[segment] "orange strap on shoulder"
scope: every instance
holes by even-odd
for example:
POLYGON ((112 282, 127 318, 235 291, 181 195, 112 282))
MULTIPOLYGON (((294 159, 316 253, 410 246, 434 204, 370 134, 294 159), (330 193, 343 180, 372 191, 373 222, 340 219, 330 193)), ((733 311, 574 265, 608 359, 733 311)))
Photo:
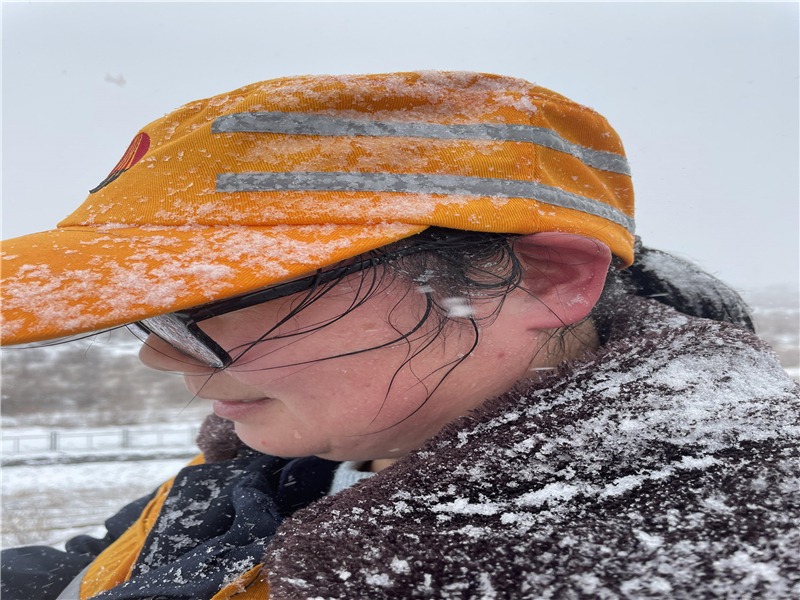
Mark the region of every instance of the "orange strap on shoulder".
MULTIPOLYGON (((171 489, 175 478, 174 477, 159 487, 155 496, 148 504, 142 512, 138 520, 93 561, 82 581, 80 589, 80 600, 87 600, 100 593, 116 586, 129 579, 133 565, 138 557, 148 534, 154 525, 164 502, 171 489)), ((191 466, 205 463, 202 454, 190 462, 187 466, 191 466)))
POLYGON ((211 600, 269 600, 269 587, 264 575, 261 572, 263 566, 259 564, 249 570, 227 585, 219 592, 213 596, 211 600))

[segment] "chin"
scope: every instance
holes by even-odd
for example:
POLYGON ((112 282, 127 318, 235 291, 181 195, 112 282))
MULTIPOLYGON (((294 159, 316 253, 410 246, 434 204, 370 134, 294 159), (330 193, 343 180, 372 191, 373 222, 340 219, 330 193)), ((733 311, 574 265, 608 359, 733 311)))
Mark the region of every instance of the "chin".
POLYGON ((301 438, 290 440, 282 439, 273 435, 267 435, 248 426, 237 422, 235 425, 235 430, 238 436, 245 445, 259 452, 283 458, 296 458, 318 454, 310 444, 301 438))

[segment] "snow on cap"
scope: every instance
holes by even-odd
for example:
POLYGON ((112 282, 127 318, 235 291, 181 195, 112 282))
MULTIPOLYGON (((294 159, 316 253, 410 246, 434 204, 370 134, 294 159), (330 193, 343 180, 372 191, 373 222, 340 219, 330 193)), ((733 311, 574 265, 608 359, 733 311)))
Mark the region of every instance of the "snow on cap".
POLYGON ((576 233, 602 241, 627 265, 633 261, 633 190, 621 141, 602 116, 551 91, 519 79, 466 72, 415 72, 374 75, 289 77, 257 83, 184 106, 141 129, 108 177, 91 191, 86 201, 53 230, 8 240, 2 246, 3 345, 40 341, 106 328, 248 292, 322 267, 419 233, 431 225, 466 230, 527 234, 549 230, 576 233))

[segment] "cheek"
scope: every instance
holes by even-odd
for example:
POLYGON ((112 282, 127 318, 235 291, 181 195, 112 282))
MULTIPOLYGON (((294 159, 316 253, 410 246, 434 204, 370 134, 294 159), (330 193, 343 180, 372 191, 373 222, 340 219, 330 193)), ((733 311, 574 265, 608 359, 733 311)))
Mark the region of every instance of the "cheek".
MULTIPOLYGON (((248 385, 261 387, 268 395, 282 397, 295 403, 294 408, 308 413, 323 404, 327 407, 334 401, 341 409, 339 414, 354 414, 359 410, 368 412, 371 420, 379 408, 390 413, 389 402, 383 407, 390 385, 393 399, 404 405, 405 396, 418 404, 419 390, 425 391, 416 376, 423 378, 443 363, 431 367, 420 357, 414 359, 414 374, 405 364, 426 342, 419 331, 412 334, 410 343, 403 339, 419 322, 418 310, 409 310, 405 304, 398 306, 397 298, 384 295, 372 299, 357 309, 341 317, 352 305, 352 298, 324 298, 305 309, 270 335, 285 337, 254 342, 291 309, 289 302, 275 310, 260 306, 215 318, 201 324, 206 333, 236 357, 238 352, 245 351, 226 372, 248 385)), ((422 354, 440 360, 442 345, 436 342, 422 354)), ((397 411, 405 416, 409 410, 404 406, 397 411)), ((332 414, 331 409, 319 408, 325 414, 332 414)))
MULTIPOLYGON (((334 403, 342 407, 363 406, 376 396, 382 399, 395 371, 402 363, 402 356, 395 352, 381 349, 361 353, 344 342, 334 343, 323 343, 312 336, 305 342, 300 342, 266 353, 261 356, 247 360, 247 354, 227 370, 230 375, 245 384, 259 387, 270 393, 293 403, 294 407, 311 411, 323 410, 334 403), (337 355, 357 352, 343 357, 337 355)), ((266 351, 262 346, 253 355, 266 351)))
MULTIPOLYGON (((282 318, 281 313, 268 315, 262 313, 240 314, 232 313, 232 318, 208 323, 203 329, 213 339, 238 359, 230 369, 251 381, 253 370, 281 371, 274 376, 282 377, 299 368, 309 368, 313 362, 336 362, 335 374, 340 368, 351 374, 358 363, 363 368, 372 362, 372 353, 387 350, 387 346, 396 345, 395 351, 398 367, 408 352, 399 347, 406 345, 401 337, 416 325, 417 320, 392 318, 392 325, 379 308, 365 306, 341 317, 351 305, 350 300, 319 306, 313 305, 270 332, 270 325, 282 318), (356 364, 340 362, 356 356, 356 364)), ((384 352, 382 360, 387 360, 392 353, 384 352)))

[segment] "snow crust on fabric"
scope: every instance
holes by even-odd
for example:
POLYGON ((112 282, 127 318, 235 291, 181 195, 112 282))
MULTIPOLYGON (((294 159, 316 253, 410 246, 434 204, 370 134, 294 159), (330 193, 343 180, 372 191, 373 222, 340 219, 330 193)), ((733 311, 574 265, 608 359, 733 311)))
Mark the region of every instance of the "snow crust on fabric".
POLYGON ((800 393, 767 345, 737 326, 684 316, 656 302, 630 297, 621 307, 607 344, 600 351, 539 380, 528 382, 449 426, 419 450, 375 476, 298 512, 279 528, 264 557, 273 598, 687 598, 800 598, 800 393))

